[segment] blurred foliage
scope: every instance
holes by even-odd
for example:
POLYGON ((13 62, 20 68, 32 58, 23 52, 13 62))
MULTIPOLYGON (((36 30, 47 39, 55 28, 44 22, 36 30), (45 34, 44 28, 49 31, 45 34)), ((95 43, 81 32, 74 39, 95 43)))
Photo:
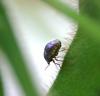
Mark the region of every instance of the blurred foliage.
POLYGON ((0 0, 0 46, 3 52, 5 53, 9 60, 12 67, 15 72, 16 76, 17 76, 19 81, 22 86, 22 87, 24 90, 26 94, 26 96, 37 96, 35 88, 33 85, 30 75, 26 66, 22 55, 17 43, 15 38, 13 34, 13 32, 11 28, 9 21, 8 23, 8 18, 7 18, 8 16, 6 14, 2 4, 0 0))
MULTIPOLYGON (((92 24, 95 20, 95 24, 98 24, 99 24, 100 20, 100 13, 98 8, 99 8, 96 4, 100 1, 94 0, 80 0, 80 14, 82 13, 79 18, 83 15, 88 17, 89 21, 91 20, 91 23, 86 23, 88 22, 87 18, 84 22, 84 27, 81 22, 82 19, 79 22, 79 26, 78 31, 74 40, 71 45, 71 46, 64 60, 63 65, 59 74, 56 81, 55 82, 51 89, 49 93, 49 96, 100 96, 100 66, 99 62, 100 54, 100 39, 95 39, 99 31, 98 28, 98 27, 92 26, 94 24, 92 24), (91 29, 95 29, 95 31, 93 32, 91 29), (97 34, 95 35, 93 35, 93 33, 97 34), (89 24, 91 25, 86 25, 89 24), (98 42, 96 41, 98 40, 98 42), (87 34, 88 33, 90 34, 87 34)), ((61 6, 60 5, 60 4, 56 6, 55 5, 51 3, 51 1, 49 0, 51 5, 57 9, 58 9, 59 12, 60 7, 58 8, 57 6, 61 6)), ((66 15, 66 14, 71 15, 65 11, 60 10, 60 12, 61 12, 66 15)), ((98 37, 100 38, 100 35, 98 35, 98 37)), ((67 10, 69 9, 65 9, 63 10, 67 10)), ((56 2, 58 1, 56 0, 55 0, 56 2)), ((71 17, 73 17, 72 15, 71 17)), ((96 25, 98 26, 100 25, 96 25)))
MULTIPOLYGON (((79 25, 83 28, 87 30, 88 32, 85 31, 87 35, 88 33, 88 35, 91 34, 90 36, 93 38, 95 38, 97 41, 98 43, 98 39, 100 42, 100 37, 99 39, 100 35, 100 31, 99 33, 100 28, 98 22, 97 22, 92 18, 91 18, 86 14, 85 14, 83 10, 79 12, 81 13, 79 14, 78 14, 73 10, 67 6, 67 4, 60 2, 62 1, 54 0, 42 0, 47 3, 56 9, 56 11, 57 11, 63 14, 63 15, 68 17, 68 16, 77 22, 78 22, 79 25)), ((84 1, 85 3, 83 5, 87 2, 84 1)), ((83 0, 81 1, 83 2, 83 0)))
POLYGON ((100 1, 96 0, 86 0, 88 1, 84 0, 81 0, 80 5, 81 11, 79 12, 86 14, 88 16, 90 16, 88 17, 93 19, 91 20, 94 20, 99 23, 100 23, 99 20, 100 22, 100 11, 99 13, 100 9, 100 5, 98 7, 98 3, 99 5, 100 3, 100 1))
MULTIPOLYGON (((100 1, 98 0, 80 0, 80 15, 69 9, 69 8, 57 0, 42 0, 53 6, 57 10, 66 16, 70 16, 71 17, 75 20, 79 22, 79 26, 78 31, 74 40, 73 41, 67 54, 65 57, 63 65, 57 79, 56 80, 50 91, 48 95, 53 96, 100 96, 100 66, 99 62, 100 54, 100 34, 99 30, 100 30, 99 26, 100 20, 100 11, 99 13, 100 7, 100 1)), ((1 48, 7 56, 9 60, 11 63, 11 65, 17 76, 26 94, 26 96, 37 96, 35 88, 32 86, 32 82, 28 71, 27 70, 26 66, 21 53, 19 49, 10 26, 7 16, 3 7, 2 8, 1 0, 0 2, 0 46, 1 48)), ((0 89, 2 90, 1 84, 2 85, 1 80, 0 83, 0 89)))
POLYGON ((1 76, 1 72, 0 74, 0 96, 4 96, 3 85, 1 76))

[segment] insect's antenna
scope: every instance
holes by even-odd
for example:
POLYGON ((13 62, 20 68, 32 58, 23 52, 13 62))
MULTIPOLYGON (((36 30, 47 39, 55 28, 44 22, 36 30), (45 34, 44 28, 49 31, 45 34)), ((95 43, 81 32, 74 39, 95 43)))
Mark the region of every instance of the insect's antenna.
POLYGON ((48 65, 45 69, 46 70, 48 68, 49 64, 48 65))

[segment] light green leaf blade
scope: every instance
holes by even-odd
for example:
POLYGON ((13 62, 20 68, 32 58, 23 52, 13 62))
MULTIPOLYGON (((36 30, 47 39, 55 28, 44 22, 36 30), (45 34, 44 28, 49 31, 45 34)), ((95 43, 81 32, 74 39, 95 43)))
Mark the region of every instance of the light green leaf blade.
POLYGON ((27 96, 37 96, 37 92, 36 91, 35 86, 33 86, 32 79, 30 76, 29 72, 26 66, 20 50, 16 42, 16 40, 14 36, 10 25, 8 21, 7 16, 5 13, 4 7, 3 6, 1 2, 0 3, 0 46, 1 48, 8 58, 8 59, 10 62, 11 66, 13 69, 16 75, 17 76, 20 83, 21 84, 24 91, 26 95, 27 96))

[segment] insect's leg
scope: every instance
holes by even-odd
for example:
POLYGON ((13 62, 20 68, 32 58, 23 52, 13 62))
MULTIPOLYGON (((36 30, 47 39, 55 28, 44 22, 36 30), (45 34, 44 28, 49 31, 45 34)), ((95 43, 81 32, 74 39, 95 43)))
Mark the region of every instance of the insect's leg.
POLYGON ((56 63, 56 65, 60 66, 58 67, 61 68, 60 64, 56 63))
POLYGON ((59 49, 59 52, 65 51, 69 49, 62 47, 60 51, 59 49))
POLYGON ((60 64, 56 63, 55 62, 53 58, 52 60, 53 62, 56 66, 56 68, 58 64, 59 68, 61 67, 60 64))
POLYGON ((62 58, 62 56, 56 56, 56 58, 62 58))
POLYGON ((52 60, 53 62, 57 68, 58 68, 53 58, 52 60))
POLYGON ((63 60, 60 60, 55 57, 54 59, 57 61, 59 61, 63 62, 63 60))

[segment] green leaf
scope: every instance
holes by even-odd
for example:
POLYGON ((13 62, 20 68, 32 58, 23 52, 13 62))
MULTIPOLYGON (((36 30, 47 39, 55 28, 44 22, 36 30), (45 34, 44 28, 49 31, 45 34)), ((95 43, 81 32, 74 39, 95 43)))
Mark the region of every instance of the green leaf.
MULTIPOLYGON (((68 17, 68 16, 72 18, 73 20, 77 21, 80 25, 82 27, 88 31, 84 31, 89 35, 90 34, 92 35, 90 35, 93 39, 94 37, 97 41, 98 43, 98 39, 100 42, 100 37, 99 39, 100 35, 100 31, 99 33, 100 27, 99 26, 99 22, 95 21, 92 17, 91 19, 87 14, 84 14, 84 10, 83 12, 84 8, 81 12, 80 10, 80 14, 76 14, 78 13, 76 12, 70 8, 65 4, 63 3, 59 0, 42 0, 47 3, 56 9, 57 11, 62 13, 63 15, 68 17)), ((98 10, 96 11, 96 10, 94 11, 95 10, 92 10, 93 8, 96 9, 98 8, 94 8, 96 7, 93 5, 94 7, 91 9, 91 7, 90 10, 91 10, 97 13, 99 13, 98 10)), ((80 1, 83 2, 83 1, 86 3, 89 2, 89 0, 86 2, 85 1, 86 0, 84 0, 80 1)), ((95 4, 93 3, 95 2, 91 2, 91 4, 95 4)))
POLYGON ((57 78, 57 79, 51 89, 50 96, 99 96, 100 94, 100 67, 99 63, 100 53, 100 46, 91 39, 90 36, 86 35, 82 29, 80 27, 76 37, 71 46, 64 60, 64 62, 60 72, 57 78))
POLYGON ((36 91, 35 86, 33 86, 33 83, 29 73, 29 71, 28 71, 26 66, 22 55, 17 43, 16 44, 16 40, 13 34, 10 24, 9 25, 7 14, 6 16, 5 11, 2 4, 1 5, 1 0, 0 3, 0 46, 1 48, 8 58, 10 62, 10 64, 14 71, 16 75, 17 76, 20 83, 21 84, 24 91, 26 95, 27 96, 37 96, 37 92, 36 91))
POLYGON ((0 72, 0 96, 4 96, 3 84, 1 74, 0 72))
MULTIPOLYGON (((100 35, 97 36, 98 32, 99 32, 98 28, 95 27, 97 26, 93 26, 93 22, 89 23, 91 17, 91 21, 94 21, 95 19, 95 24, 99 23, 100 21, 100 14, 97 12, 99 12, 98 7, 97 7, 94 5, 98 3, 93 4, 92 0, 84 0, 84 2, 81 2, 80 11, 85 14, 84 16, 88 16, 88 18, 86 19, 84 19, 84 25, 82 24, 83 20, 82 22, 83 19, 76 19, 79 20, 79 28, 75 38, 71 45, 69 50, 68 51, 67 55, 66 55, 64 60, 63 65, 59 74, 54 84, 50 90, 49 94, 47 95, 52 96, 100 96, 100 60, 100 39, 96 39, 99 38, 100 38, 100 35), (95 33, 95 35, 93 38, 93 33, 95 33), (93 31, 90 29, 94 29, 93 31), (87 24, 85 23, 88 22, 87 24), (92 34, 92 39, 91 37, 92 34), (88 5, 85 5, 86 4, 88 5), (91 25, 88 25, 89 24, 91 25)), ((59 10, 60 8, 59 3, 51 4, 51 2, 48 2, 52 5, 59 11, 59 10)), ((65 7, 65 11, 61 10, 60 11, 61 12, 67 16, 66 14, 67 14, 66 8, 65 7)), ((75 14, 70 15, 73 19, 75 14)), ((53 0, 55 1, 57 2, 57 0, 53 0)), ((81 18, 81 17, 79 17, 77 18, 81 18)), ((69 14, 69 10, 68 13, 69 14)))

